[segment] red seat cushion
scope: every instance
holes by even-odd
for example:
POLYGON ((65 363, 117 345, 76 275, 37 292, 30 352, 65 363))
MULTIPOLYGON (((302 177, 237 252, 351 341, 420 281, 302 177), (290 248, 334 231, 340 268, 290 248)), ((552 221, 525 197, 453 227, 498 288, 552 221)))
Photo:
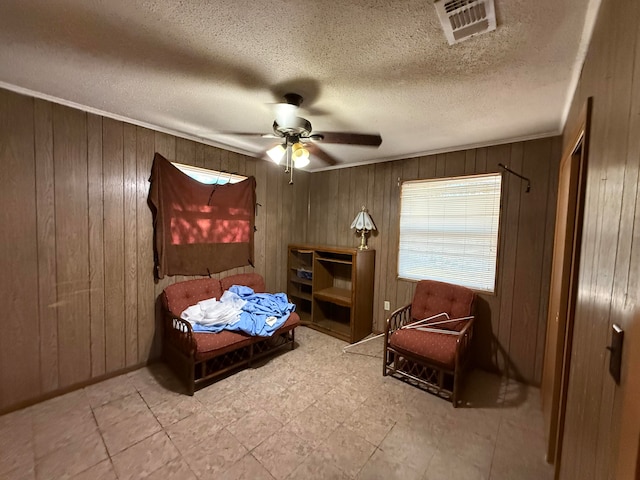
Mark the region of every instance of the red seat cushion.
POLYGON ((426 332, 414 329, 400 329, 393 332, 388 341, 392 347, 400 353, 405 353, 409 356, 423 358, 427 361, 436 365, 454 371, 456 346, 458 335, 443 333, 426 332))
MULTIPOLYGON (((265 337, 255 337, 242 333, 223 330, 217 333, 194 333, 194 339, 196 343, 196 352, 195 356, 196 360, 201 360, 214 357, 241 348, 265 337)), ((289 317, 285 322, 274 334, 275 335, 286 332, 298 326, 301 321, 297 313, 292 312, 289 317)))

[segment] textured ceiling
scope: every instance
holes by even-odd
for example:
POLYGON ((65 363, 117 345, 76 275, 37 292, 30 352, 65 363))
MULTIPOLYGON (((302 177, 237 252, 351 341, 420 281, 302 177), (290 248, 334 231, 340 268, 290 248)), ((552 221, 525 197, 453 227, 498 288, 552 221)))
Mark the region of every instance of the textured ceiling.
MULTIPOLYGON (((593 14, 595 0, 496 0, 498 30, 449 47, 431 0, 377 0, 296 2, 291 0, 157 1, 108 0, 1 0, 0 5, 0 86, 28 93, 221 146, 258 157, 274 140, 226 135, 221 132, 270 132, 274 116, 272 104, 290 90, 305 97, 300 115, 310 120, 315 130, 378 133, 384 138, 380 148, 328 145, 321 146, 345 165, 414 156, 431 152, 559 133, 585 45, 584 20, 593 14)), ((323 168, 324 164, 314 158, 309 169, 323 168)))

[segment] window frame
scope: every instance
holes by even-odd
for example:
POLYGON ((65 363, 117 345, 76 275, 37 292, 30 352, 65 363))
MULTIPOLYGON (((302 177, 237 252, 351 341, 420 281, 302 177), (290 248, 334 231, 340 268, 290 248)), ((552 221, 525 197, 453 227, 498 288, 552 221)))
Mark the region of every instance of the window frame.
POLYGON ((193 179, 203 184, 210 185, 222 185, 238 183, 247 179, 248 177, 242 175, 210 169, 202 167, 185 164, 177 162, 171 162, 172 165, 177 168, 183 173, 193 179), (212 177, 217 176, 215 182, 211 183, 203 182, 197 178, 198 173, 204 176, 212 177), (227 179, 227 181, 221 184, 217 181, 221 179, 227 179))
POLYGON ((488 172, 486 173, 464 175, 456 175, 444 177, 436 177, 407 180, 399 182, 397 216, 397 242, 396 265, 396 279, 408 282, 416 283, 422 280, 436 280, 427 278, 419 280, 417 279, 404 277, 400 275, 400 251, 401 229, 402 195, 402 186, 406 183, 411 183, 439 181, 484 177, 500 177, 500 186, 498 216, 498 222, 496 234, 496 252, 494 282, 491 290, 484 290, 476 287, 466 286, 477 293, 490 296, 497 296, 500 273, 500 262, 502 235, 503 216, 505 213, 503 209, 505 189, 504 172, 488 172))

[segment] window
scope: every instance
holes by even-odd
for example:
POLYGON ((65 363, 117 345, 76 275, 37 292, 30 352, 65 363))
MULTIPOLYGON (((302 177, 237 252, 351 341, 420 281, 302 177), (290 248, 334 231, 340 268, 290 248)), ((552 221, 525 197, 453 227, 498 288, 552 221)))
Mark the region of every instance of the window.
POLYGON ((244 176, 197 167, 174 162, 170 162, 174 166, 187 175, 201 183, 208 184, 214 184, 221 185, 229 183, 237 183, 246 179, 244 176))
POLYGON ((463 285, 478 291, 494 292, 498 241, 498 230, 500 213, 501 173, 441 179, 434 179, 403 182, 401 189, 400 234, 398 260, 398 274, 400 278, 414 280, 430 279, 463 285))

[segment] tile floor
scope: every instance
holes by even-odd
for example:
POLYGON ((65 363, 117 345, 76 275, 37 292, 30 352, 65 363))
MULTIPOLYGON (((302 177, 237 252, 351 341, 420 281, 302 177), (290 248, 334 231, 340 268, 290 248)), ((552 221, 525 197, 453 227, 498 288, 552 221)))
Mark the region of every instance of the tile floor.
POLYGON ((257 368, 247 369, 198 391, 194 397, 185 396, 172 374, 160 363, 0 417, 0 478, 15 480, 68 478, 94 480, 121 479, 245 479, 249 480, 296 479, 398 479, 409 480, 552 479, 552 468, 544 462, 544 442, 538 390, 476 370, 468 379, 464 395, 466 408, 453 409, 451 404, 397 380, 382 376, 382 343, 379 339, 362 345, 345 354, 341 349, 346 343, 301 326, 295 334, 300 346, 293 351, 284 351, 257 368))

